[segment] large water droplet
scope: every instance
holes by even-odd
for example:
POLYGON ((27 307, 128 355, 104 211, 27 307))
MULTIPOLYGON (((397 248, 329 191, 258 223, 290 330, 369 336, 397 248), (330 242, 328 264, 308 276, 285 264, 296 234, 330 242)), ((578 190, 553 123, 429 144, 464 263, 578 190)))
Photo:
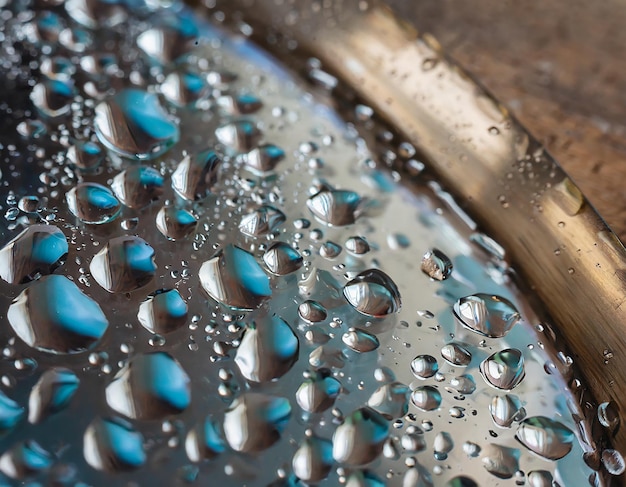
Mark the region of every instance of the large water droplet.
POLYGON ((472 357, 471 352, 461 345, 457 343, 450 343, 443 346, 441 350, 441 354, 444 359, 450 364, 455 366, 464 367, 468 366, 471 361, 472 357))
POLYGON ((411 369, 413 373, 416 377, 421 379, 425 379, 429 378, 433 376, 438 372, 439 368, 437 361, 435 358, 429 355, 420 355, 415 357, 411 363, 411 369))
POLYGON ((376 350, 380 345, 378 338, 374 335, 360 328, 350 328, 347 332, 342 335, 342 342, 352 350, 358 353, 367 353, 376 350))
POLYGON ((177 125, 169 118, 167 113, 160 104, 157 95, 136 89, 125 89, 106 101, 100 103, 95 110, 94 126, 99 139, 109 149, 124 157, 143 159, 155 158, 170 149, 179 140, 179 130, 177 125))
POLYGON ((176 72, 168 75, 160 86, 161 91, 170 103, 179 106, 185 106, 193 104, 205 95, 207 89, 207 85, 204 79, 200 76, 191 72, 184 72, 180 73, 176 72))
POLYGON ((575 438, 574 433, 561 423, 542 416, 535 416, 527 419, 522 422, 516 432, 516 439, 527 448, 540 456, 550 460, 557 460, 567 455, 572 448, 572 444, 575 438))
POLYGON ((192 213, 186 210, 176 208, 172 206, 165 206, 158 211, 156 218, 156 225, 158 230, 166 237, 171 240, 181 240, 193 233, 197 227, 197 219, 192 213))
POLYGON ((186 437, 185 448, 188 458, 193 462, 199 462, 206 459, 213 459, 226 450, 226 444, 221 435, 218 429, 218 425, 211 417, 207 417, 206 420, 200 423, 190 430, 186 437))
POLYGON ((512 478, 515 473, 519 470, 519 461, 520 453, 518 449, 510 448, 494 444, 490 444, 485 447, 482 452, 483 454, 482 463, 486 470, 493 475, 501 479, 507 479, 512 478))
POLYGON ((47 80, 36 85, 31 94, 31 99, 34 105, 42 116, 52 118, 60 117, 68 114, 71 109, 71 104, 76 94, 74 87, 68 82, 57 80, 47 80))
POLYGON ((154 260, 154 249, 141 238, 132 236, 124 236, 111 239, 103 249, 95 255, 90 264, 90 272, 99 285, 111 293, 130 292, 147 285, 153 278, 156 272, 156 266, 154 260))
POLYGON ((193 47, 198 34, 198 30, 191 18, 182 16, 167 18, 163 26, 150 28, 138 36, 137 41, 138 47, 154 60, 163 64, 178 60, 190 52, 193 47))
POLYGON ((442 398, 441 394, 437 388, 433 386, 421 386, 414 390, 411 395, 411 402, 419 409, 423 411, 432 411, 438 409, 441 404, 442 398))
POLYGON ((453 266, 451 260, 442 252, 437 249, 432 249, 424 254, 421 264, 421 270, 431 278, 441 281, 447 279, 451 273, 453 266))
POLYGON ((294 272, 302 267, 303 263, 303 258, 298 251, 286 243, 282 242, 276 242, 269 246, 263 256, 263 259, 268 269, 272 274, 279 275, 286 275, 294 272))
POLYGON ((242 119, 230 122, 221 126, 216 129, 215 134, 219 142, 228 148, 236 152, 247 152, 253 149, 258 142, 261 136, 261 132, 255 123, 249 120, 242 119))
POLYGON ((242 234, 251 237, 257 237, 266 235, 276 230, 286 219, 284 213, 274 207, 268 205, 264 205, 246 215, 242 218, 238 228, 242 234))
POLYGON ((143 445, 144 437, 127 422, 121 419, 102 419, 98 418, 93 421, 85 431, 83 445, 83 454, 87 463, 97 470, 112 472, 130 471, 140 467, 146 462, 146 456, 143 445))
POLYGON ((301 384, 296 393, 296 399, 300 407, 304 410, 311 413, 318 413, 326 410, 333 405, 341 390, 341 385, 339 381, 333 377, 328 369, 320 369, 311 373, 309 377, 301 384))
POLYGON ((411 391, 407 386, 399 382, 393 382, 380 386, 377 390, 373 392, 368 401, 367 405, 390 420, 404 416, 408 410, 408 400, 411 391))
POLYGON ((120 214, 121 208, 121 204, 109 188, 96 183, 81 183, 70 190, 66 195, 66 199, 68 207, 72 214, 84 223, 89 224, 102 224, 111 222, 120 214))
POLYGON ((109 406, 119 413, 134 419, 161 419, 172 414, 177 414, 185 410, 191 402, 191 390, 189 378, 187 374, 177 361, 164 352, 135 355, 118 373, 114 379, 106 388, 106 399, 109 406))
POLYGON ((0 471, 8 477, 17 480, 23 480, 37 475, 49 469, 53 464, 54 460, 52 455, 44 449, 35 441, 28 440, 16 444, 4 453, 0 458, 0 471))
POLYGON ((454 442, 452 437, 449 432, 441 431, 435 437, 433 443, 433 448, 436 459, 442 461, 447 459, 449 453, 453 450, 454 446, 454 442))
POLYGON ((231 448, 237 451, 249 453, 259 452, 268 448, 278 441, 289 420, 291 413, 291 405, 287 399, 259 393, 248 392, 243 394, 234 401, 226 412, 224 418, 224 431, 226 439, 231 448))
POLYGON ((188 305, 175 288, 170 290, 159 290, 152 294, 139 306, 138 319, 141 325, 152 333, 159 334, 166 334, 180 328, 185 325, 188 313, 188 305))
POLYGON ((59 228, 49 225, 38 224, 30 226, 9 242, 0 250, 0 277, 10 284, 21 284, 36 279, 42 275, 50 274, 64 262, 67 256, 69 248, 67 240, 64 234, 59 228))
POLYGON ((358 194, 352 191, 324 188, 317 193, 311 196, 307 201, 307 206, 312 213, 320 220, 325 223, 332 226, 343 226, 353 224, 361 213, 363 201, 358 194))
POLYGON ((516 395, 508 395, 502 396, 494 396, 490 404, 489 409, 494 423, 499 426, 505 428, 510 428, 513 422, 519 422, 525 417, 526 412, 519 399, 516 395))
POLYGON ((299 447, 294 454, 292 461, 292 466, 294 474, 300 479, 305 482, 314 483, 324 480, 332 468, 333 460, 332 451, 333 447, 331 441, 316 437, 312 437, 306 439, 299 447))
POLYGON ((497 338, 504 337, 521 318, 518 312, 511 302, 501 297, 493 295, 480 293, 462 298, 456 302, 453 308, 455 316, 461 323, 465 327, 481 335, 493 338, 497 338))
POLYGON ((62 410, 69 404, 78 388, 79 384, 79 380, 75 373, 68 369, 60 368, 54 368, 44 372, 31 391, 29 399, 29 414, 28 418, 30 423, 37 423, 43 420, 49 415, 56 413, 62 410))
POLYGON ((601 457, 602 463, 608 472, 612 475, 618 476, 623 474, 626 470, 626 463, 623 457, 619 451, 612 449, 603 449, 601 457))
POLYGON ((11 429, 20 421, 24 414, 24 408, 4 394, 4 392, 0 391, 0 433, 3 433, 11 429))
POLYGON ((480 368, 481 373, 486 381, 491 385, 496 388, 504 390, 511 390, 521 383, 525 376, 524 359, 522 353, 516 349, 506 349, 495 353, 490 356, 481 363, 480 368))
POLYGON ((249 324, 238 347, 234 361, 238 365, 243 377, 250 381, 257 382, 265 382, 277 379, 289 371, 298 358, 299 346, 298 338, 288 324, 278 316, 271 316, 249 324))
POLYGON ((391 278, 388 275, 377 269, 371 269, 362 272, 344 286, 343 292, 344 296, 347 300, 356 310, 365 315, 376 317, 383 317, 395 313, 401 309, 401 300, 398 288, 391 278))
POLYGON ((213 298, 219 302, 233 308, 240 309, 254 309, 271 296, 271 291, 268 277, 252 255, 239 247, 229 244, 218 252, 215 256, 202 265, 199 272, 200 282, 205 291, 213 298))
POLYGON ((206 150, 193 155, 186 155, 180 162, 172 175, 171 183, 174 190, 182 197, 188 200, 198 200, 204 198, 211 193, 211 190, 217 181, 219 167, 222 161, 220 157, 212 150, 206 150))
POLYGON ((8 320, 16 334, 28 345, 45 351, 57 353, 78 353, 90 348, 103 336, 109 324, 106 317, 97 303, 82 293, 76 285, 64 276, 51 275, 43 278, 22 292, 9 308, 7 315, 8 320))
POLYGON ((114 178, 111 188, 123 204, 131 208, 140 209, 157 200, 163 192, 164 177, 157 170, 151 167, 143 166, 133 166, 123 171, 114 178))
POLYGON ((348 415, 336 430, 333 436, 333 458, 338 462, 353 465, 361 465, 371 462, 379 456, 388 437, 389 424, 383 415, 368 407, 357 410, 348 415))
POLYGON ((248 168, 260 174, 262 174, 274 170, 278 163, 285 158, 285 154, 284 150, 277 146, 270 144, 265 144, 254 149, 247 154, 245 158, 245 163, 248 168))

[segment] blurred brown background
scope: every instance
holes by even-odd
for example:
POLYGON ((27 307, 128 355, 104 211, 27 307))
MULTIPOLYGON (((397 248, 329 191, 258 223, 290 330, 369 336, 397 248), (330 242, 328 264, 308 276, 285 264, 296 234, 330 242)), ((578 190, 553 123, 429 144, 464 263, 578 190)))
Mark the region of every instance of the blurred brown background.
POLYGON ((452 57, 482 82, 548 148, 622 240, 626 241, 626 0, 604 0, 600 2, 577 0, 555 0, 548 2, 519 2, 511 0, 388 0, 389 4, 404 18, 413 22, 421 31, 433 34, 452 57))

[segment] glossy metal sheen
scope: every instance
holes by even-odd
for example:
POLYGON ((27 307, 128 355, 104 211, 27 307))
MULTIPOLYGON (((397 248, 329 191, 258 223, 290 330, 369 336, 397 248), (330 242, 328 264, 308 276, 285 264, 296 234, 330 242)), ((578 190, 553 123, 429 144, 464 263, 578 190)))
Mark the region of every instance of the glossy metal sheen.
MULTIPOLYGON (((397 19, 386 6, 375 1, 337 0, 288 2, 281 0, 217 0, 214 7, 253 26, 258 40, 270 29, 298 42, 298 48, 319 59, 327 70, 356 91, 371 107, 425 154, 431 167, 449 190, 456 194, 458 203, 507 249, 507 257, 539 296, 571 349, 598 402, 613 400, 626 409, 626 369, 623 365, 623 355, 626 351, 626 252, 622 244, 588 203, 580 191, 553 159, 497 101, 443 54, 435 41, 397 19)), ((618 449, 626 450, 626 429, 622 428, 614 439, 618 449)))

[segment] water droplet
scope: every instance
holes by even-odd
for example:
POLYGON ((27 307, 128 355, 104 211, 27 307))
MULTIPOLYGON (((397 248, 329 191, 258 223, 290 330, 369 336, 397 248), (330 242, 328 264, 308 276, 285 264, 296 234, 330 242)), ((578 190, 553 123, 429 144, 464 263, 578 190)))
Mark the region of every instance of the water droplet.
POLYGON ((437 249, 432 249, 425 253, 422 259, 421 266, 421 270, 431 278, 440 281, 447 279, 451 274, 453 267, 451 260, 442 252, 437 249))
POLYGON ((505 428, 510 428, 513 422, 519 422, 526 416, 526 412, 521 402, 517 396, 508 394, 504 396, 494 396, 490 404, 489 409, 494 423, 499 426, 505 428))
POLYGON ((99 285, 111 293, 131 292, 148 284, 153 278, 156 272, 156 265, 154 261, 154 249, 141 238, 132 236, 124 236, 111 239, 103 249, 95 255, 90 264, 90 272, 99 285))
POLYGON ((494 444, 490 444, 483 449, 483 454, 482 463, 485 469, 491 474, 500 479, 507 479, 512 478, 515 473, 519 470, 519 461, 520 453, 518 449, 510 448, 494 444))
POLYGON ((358 353, 367 353, 376 350, 380 344, 378 338, 374 335, 362 329, 352 327, 346 333, 342 335, 342 342, 352 350, 358 353))
POLYGON ((140 209, 157 200, 163 192, 163 186, 164 178, 157 170, 151 167, 143 166, 133 166, 123 171, 114 178, 111 188, 122 203, 131 208, 140 209))
POLYGON ((7 315, 8 320, 16 334, 29 346, 53 353, 78 353, 90 348, 102 337, 109 325, 106 317, 97 303, 82 293, 76 285, 64 276, 52 275, 44 277, 21 293, 9 308, 7 315))
POLYGON ((421 379, 425 379, 429 378, 433 376, 438 372, 439 368, 437 361, 435 358, 429 355, 420 355, 415 357, 411 363, 411 369, 413 373, 417 378, 421 379))
POLYGON ((96 143, 89 141, 82 142, 80 141, 68 148, 66 156, 69 163, 82 170, 88 171, 93 170, 99 166, 104 158, 104 154, 102 148, 96 143))
POLYGON ((223 304, 236 309, 254 309, 272 295, 269 279, 255 259, 253 255, 238 247, 229 244, 218 252, 214 257, 202 264, 199 273, 200 282, 204 290, 214 299, 223 304))
POLYGON ((316 323, 323 322, 327 317, 327 312, 323 305, 316 301, 311 300, 307 300, 299 305, 298 309, 298 313, 301 318, 308 323, 316 323))
POLYGON ((230 95, 224 95, 219 97, 216 102, 220 109, 225 113, 229 115, 244 115, 253 113, 259 110, 263 105, 262 101, 259 98, 252 94, 243 94, 238 96, 230 95))
POLYGON ((278 441, 282 432, 286 427, 291 415, 291 405, 287 399, 260 393, 247 392, 243 394, 234 401, 224 415, 224 431, 227 442, 233 450, 246 453, 255 453, 267 449, 278 441))
POLYGON ((127 19, 127 14, 122 2, 112 1, 105 1, 105 2, 89 0, 67 0, 65 3, 65 8, 70 17, 78 23, 86 27, 94 29, 101 27, 110 28, 123 22, 127 19))
POLYGON ((59 228, 51 225, 36 224, 30 226, 9 242, 0 250, 0 277, 10 284, 22 284, 38 278, 42 275, 51 274, 57 268, 63 264, 67 256, 69 248, 65 235, 59 228))
POLYGON ((450 364, 455 366, 464 367, 468 366, 470 364, 472 357, 471 352, 461 345, 457 343, 449 343, 442 347, 441 352, 442 357, 450 364))
POLYGON ((348 415, 335 431, 333 438, 333 458, 338 462, 353 465, 361 465, 371 462, 379 456, 388 437, 389 423, 381 414, 370 408, 366 407, 357 410, 348 415))
POLYGON ((342 248, 337 244, 331 241, 326 241, 320 248, 320 256, 327 259, 334 259, 340 255, 342 248))
POLYGON ((263 259, 269 271, 273 274, 281 276, 289 274, 294 272, 301 268, 303 264, 303 259, 299 252, 285 242, 275 242, 269 246, 263 256, 263 259))
POLYGON ((528 473, 527 477, 528 485, 531 487, 555 487, 554 480, 551 472, 544 470, 536 470, 528 473))
POLYGON ((168 75, 160 86, 161 91, 167 100, 171 103, 178 106, 185 106, 192 105, 204 96, 207 91, 207 85, 202 77, 192 72, 186 72, 180 73, 176 72, 168 75))
POLYGON ((121 204, 109 188, 96 183, 80 183, 65 194, 68 207, 72 214, 84 223, 89 224, 102 224, 111 222, 119 216, 121 209, 121 204))
POLYGON ((611 401, 612 402, 605 402, 601 403, 598 407, 597 414, 600 424, 606 428, 612 433, 616 431, 620 424, 619 408, 615 402, 611 401))
POLYGON ((27 440, 16 444, 1 455, 0 460, 0 471, 8 477, 17 480, 24 480, 30 477, 33 477, 49 469, 53 464, 54 460, 51 454, 42 447, 35 441, 31 440, 27 440))
POLYGON ((254 149, 246 154, 245 161, 246 166, 257 173, 262 174, 274 170, 277 165, 285 158, 285 154, 284 150, 277 146, 272 144, 265 144, 254 149))
POLYGON ((31 99, 34 105, 42 116, 52 118, 57 118, 68 114, 71 109, 71 104, 76 94, 74 87, 70 83, 57 80, 47 80, 35 85, 31 94, 31 99))
POLYGON ((151 28, 138 35, 137 42, 137 46, 141 49, 152 59, 162 64, 166 64, 178 60, 190 52, 193 47, 198 34, 198 30, 190 17, 178 16, 166 18, 169 21, 160 26, 151 28))
POLYGON ((240 119, 222 125, 215 130, 215 134, 219 142, 228 148, 239 153, 244 152, 248 152, 256 146, 261 136, 261 132, 255 123, 249 120, 244 119, 240 119))
POLYGON ((333 447, 331 441, 316 437, 306 438, 293 455, 292 466, 294 474, 301 480, 308 483, 315 483, 324 480, 330 471, 333 463, 332 451, 333 447))
POLYGON ((442 398, 441 394, 437 388, 433 386, 421 386, 414 390, 411 395, 411 402, 419 409, 423 411, 432 411, 438 409, 441 404, 442 398))
POLYGON ((458 476, 450 480, 446 485, 446 487, 478 487, 478 484, 472 479, 466 476, 458 476))
POLYGON ((213 150, 207 150, 192 155, 188 155, 183 158, 172 175, 171 183, 174 190, 182 197, 187 200, 193 201, 202 199, 209 195, 218 178, 218 171, 222 160, 213 150))
POLYGON ((19 199, 18 208, 22 211, 26 213, 36 213, 40 208, 40 199, 36 196, 25 196, 19 199))
POLYGON ((479 455, 481 451, 481 447, 478 445, 474 443, 468 441, 463 444, 463 449, 467 456, 471 458, 475 458, 479 455))
POLYGON ((60 368, 54 368, 44 372, 31 391, 29 399, 29 414, 28 419, 31 424, 39 423, 49 415, 56 413, 62 410, 69 404, 78 388, 79 384, 79 380, 75 373, 68 369, 60 368))
POLYGON ((299 387, 296 393, 296 399, 300 407, 304 410, 311 413, 317 413, 322 412, 332 407, 341 390, 341 385, 339 381, 330 375, 329 369, 319 369, 311 374, 299 387))
POLYGON ((136 89, 125 89, 106 101, 102 102, 96 107, 94 124, 99 140, 108 148, 123 157, 143 159, 152 159, 164 153, 172 147, 179 139, 179 128, 169 117, 167 113, 160 104, 157 95, 136 89))
POLYGON ((450 381, 450 384, 454 390, 458 393, 464 395, 469 395, 474 393, 476 389, 476 384, 474 380, 472 375, 465 374, 460 376, 452 378, 450 381))
POLYGON ((343 226, 353 224, 362 212, 363 201, 358 194, 352 191, 324 188, 307 199, 307 206, 317 219, 331 226, 343 226))
POLYGON ((286 219, 285 215, 279 210, 269 205, 263 205, 250 213, 242 217, 239 226, 241 233, 250 237, 255 237, 264 236, 276 230, 286 219))
POLYGON ((405 385, 399 382, 393 382, 380 386, 377 390, 373 392, 366 404, 389 420, 392 420, 396 418, 400 418, 408 412, 408 400, 410 393, 410 389, 405 385))
POLYGON ((268 382, 279 378, 289 371, 298 358, 299 346, 298 338, 288 324, 278 316, 271 316, 249 324, 238 347, 234 361, 238 365, 243 377, 250 381, 257 382, 268 382))
POLYGON ((557 460, 567 455, 570 451, 575 437, 571 430, 561 423, 542 416, 529 417, 521 423, 516 432, 516 439, 529 450, 548 460, 557 460))
POLYGON ((143 444, 144 437, 127 422, 119 418, 109 419, 96 418, 86 429, 83 442, 83 454, 87 463, 95 469, 112 473, 135 470, 143 465, 146 461, 146 455, 143 444))
POLYGON ((623 457, 617 450, 611 449, 606 449, 602 451, 602 463, 608 472, 612 475, 622 475, 626 470, 626 463, 623 457))
POLYGON ((522 353, 516 349, 506 349, 493 354, 482 362, 480 366, 480 370, 483 377, 489 384, 498 389, 511 390, 521 383, 525 376, 524 361, 522 353))
POLYGON ((107 403, 113 410, 130 418, 146 420, 162 419, 168 415, 180 413, 188 407, 191 401, 191 388, 189 378, 187 374, 177 361, 164 351, 135 355, 118 373, 113 380, 106 388, 106 397, 107 403))
POLYGON ((184 326, 187 320, 188 312, 188 305, 175 288, 168 290, 159 290, 152 294, 140 305, 137 317, 141 325, 149 331, 156 334, 166 334, 184 326))
POLYGON ((181 240, 193 233, 197 227, 197 219, 192 213, 186 210, 177 208, 170 206, 165 206, 158 211, 156 218, 156 225, 158 230, 166 237, 171 240, 181 240))
POLYGON ((27 139, 37 139, 41 137, 45 134, 47 130, 45 125, 42 121, 38 120, 24 120, 17 125, 16 129, 19 135, 27 139))
POLYGON ((22 418, 24 414, 24 408, 0 391, 0 433, 5 433, 14 427, 22 418))
POLYGON ((493 338, 497 338, 504 337, 522 318, 511 302, 506 299, 499 296, 479 293, 462 298, 456 302, 453 308, 455 316, 461 323, 465 327, 481 335, 493 338))
POLYGON ((345 247, 347 251, 355 255, 362 255, 370 251, 370 247, 368 243, 364 238, 358 236, 354 236, 347 239, 345 243, 345 247))
POLYGON ((413 432, 406 432, 401 438, 401 445, 404 451, 410 454, 414 453, 418 453, 425 450, 427 446, 423 433, 413 432))
POLYGON ((206 459, 213 459, 226 450, 226 444, 221 435, 218 429, 218 425, 211 417, 207 417, 205 421, 198 424, 190 430, 186 437, 185 448, 188 458, 193 462, 199 462, 206 459))
POLYGON ((388 275, 377 269, 371 269, 362 272, 344 286, 343 292, 344 296, 347 300, 356 310, 365 315, 376 317, 383 317, 398 312, 401 307, 401 301, 399 292, 397 286, 388 275))
POLYGON ((434 439, 433 444, 433 449, 435 454, 435 458, 441 461, 447 459, 448 454, 453 450, 454 446, 454 442, 452 437, 448 432, 442 431, 437 434, 434 439))

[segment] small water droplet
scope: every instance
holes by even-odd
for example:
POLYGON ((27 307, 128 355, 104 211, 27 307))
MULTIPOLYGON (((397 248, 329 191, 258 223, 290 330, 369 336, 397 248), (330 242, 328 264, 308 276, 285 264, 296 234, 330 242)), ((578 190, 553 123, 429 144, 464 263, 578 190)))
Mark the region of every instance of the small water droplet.
POLYGON ((186 210, 176 208, 172 206, 165 206, 158 211, 156 218, 156 225, 158 230, 166 237, 171 240, 180 240, 192 234, 197 229, 197 219, 192 213, 186 210))
POLYGON ((71 109, 71 104, 76 94, 74 87, 71 83, 53 79, 44 81, 35 85, 31 94, 31 100, 42 116, 54 119, 68 114, 71 109))
POLYGON ((391 420, 403 417, 408 411, 408 401, 410 393, 410 389, 405 385, 399 382, 392 382, 381 386, 372 393, 367 403, 368 406, 384 416, 386 419, 391 420))
POLYGON ((421 379, 425 379, 429 378, 433 376, 438 372, 439 368, 437 361, 435 358, 429 355, 419 355, 412 360, 411 365, 411 369, 413 373, 417 378, 421 379))
POLYGON ((304 440, 294 454, 292 461, 292 466, 294 473, 298 479, 308 483, 314 483, 319 482, 325 479, 331 470, 333 462, 332 451, 333 446, 331 441, 317 437, 311 437, 304 440))
POLYGON ((217 181, 219 168, 223 160, 212 150, 205 150, 192 155, 186 155, 180 162, 172 175, 171 185, 174 190, 183 198, 191 201, 203 199, 210 194, 213 187, 217 181))
POLYGON ((75 373, 68 369, 60 368, 54 368, 44 372, 31 391, 29 399, 29 414, 28 419, 30 423, 39 423, 49 415, 56 413, 64 409, 69 404, 78 388, 79 384, 79 380, 75 373))
POLYGON ((519 422, 526 416, 526 412, 519 399, 516 395, 508 395, 502 396, 494 396, 490 404, 489 409, 494 423, 499 426, 505 428, 510 428, 513 422, 519 422))
POLYGON ((354 255, 361 255, 365 254, 370 251, 370 247, 368 243, 364 238, 358 236, 354 236, 347 239, 345 243, 345 247, 347 251, 354 255))
POLYGON ((34 440, 27 440, 16 444, 4 452, 0 458, 0 471, 8 477, 17 480, 24 480, 37 475, 49 469, 53 465, 54 460, 52 455, 34 440))
POLYGON ((222 125, 215 130, 215 134, 219 142, 236 153, 248 152, 256 146, 262 136, 261 132, 255 123, 249 120, 244 119, 240 119, 222 125))
POLYGON ((251 237, 255 237, 264 236, 276 230, 286 219, 285 215, 279 210, 269 205, 263 205, 250 213, 243 216, 240 222, 239 227, 240 232, 245 235, 251 237))
POLYGON ((483 361, 480 366, 480 370, 483 377, 489 384, 498 389, 511 390, 521 383, 525 376, 524 361, 522 353, 516 349, 506 349, 493 354, 483 361))
POLYGON ((158 26, 153 27, 140 34, 137 38, 137 46, 147 54, 152 59, 162 64, 167 64, 179 60, 188 54, 194 46, 195 41, 198 36, 198 30, 192 19, 187 16, 176 16, 172 17, 167 17, 165 22, 158 26))
POLYGON ((5 433, 14 427, 22 418, 25 412, 23 407, 0 391, 0 433, 5 433))
POLYGON ((366 407, 356 410, 346 417, 336 430, 333 436, 333 458, 338 462, 353 465, 361 465, 371 462, 381 454, 384 444, 388 437, 389 423, 381 414, 370 408, 366 407))
POLYGON ((178 329, 186 324, 188 313, 188 305, 175 288, 168 290, 159 290, 152 294, 140 305, 137 317, 141 325, 149 331, 156 334, 165 334, 178 329))
POLYGON ((393 281, 388 275, 377 269, 371 269, 362 272, 344 286, 343 292, 344 296, 347 300, 356 310, 365 315, 376 317, 383 317, 398 312, 401 307, 401 301, 399 292, 397 287, 393 281))
POLYGON ((207 85, 204 79, 200 76, 192 72, 175 72, 169 74, 160 86, 160 90, 168 101, 173 104, 179 106, 187 106, 192 105, 205 96, 207 89, 207 85))
POLYGON ((433 386, 421 386, 414 390, 411 395, 411 402, 419 409, 423 411, 432 411, 438 409, 441 404, 442 398, 441 394, 437 388, 433 386))
POLYGON ((69 163, 84 171, 91 171, 95 169, 100 165, 104 158, 104 153, 101 147, 96 143, 89 141, 79 141, 68 148, 66 156, 69 163))
POLYGON ((325 188, 310 197, 307 201, 307 206, 314 216, 324 223, 333 226, 343 226, 353 224, 362 212, 363 202, 364 202, 358 194, 352 191, 325 188))
POLYGON ((204 422, 198 424, 188 432, 185 442, 185 448, 188 458, 193 462, 199 462, 206 459, 213 459, 226 450, 226 444, 222 436, 217 423, 211 417, 207 417, 204 422))
POLYGON ((482 463, 485 469, 491 474, 500 479, 507 479, 512 478, 519 469, 519 463, 520 453, 518 449, 510 448, 503 446, 494 444, 490 444, 482 450, 482 463))
POLYGON ((447 279, 451 273, 453 268, 451 260, 442 252, 437 249, 432 249, 424 254, 421 264, 421 270, 431 278, 441 281, 447 279))
POLYGON ((284 150, 277 146, 272 144, 264 144, 247 153, 245 160, 246 166, 250 169, 260 174, 263 174, 270 171, 273 171, 278 164, 280 162, 285 158, 285 154, 284 150))
POLYGON ((358 353, 365 353, 377 350, 380 344, 378 338, 374 335, 362 329, 352 327, 346 333, 342 335, 342 342, 352 350, 358 353))
POLYGON ((115 473, 134 470, 142 466, 146 461, 146 455, 143 444, 144 437, 127 422, 119 418, 109 419, 96 418, 86 429, 83 442, 83 454, 87 463, 97 470, 115 473))
POLYGON ((300 407, 304 410, 311 413, 317 413, 322 412, 332 407, 341 390, 341 385, 339 381, 330 375, 330 370, 322 368, 312 373, 299 387, 296 393, 296 399, 300 407))
POLYGON ((461 323, 465 327, 481 335, 493 338, 497 338, 504 337, 521 319, 520 315, 513 305, 506 299, 499 296, 480 293, 462 298, 455 303, 453 310, 456 317, 461 323))
POLYGON ((261 99, 252 94, 230 95, 231 94, 220 96, 216 101, 216 103, 223 112, 228 115, 244 115, 256 112, 263 106, 261 99))
POLYGON ((445 345, 442 347, 441 352, 442 357, 450 364, 455 366, 464 367, 468 366, 470 364, 472 357, 471 352, 464 347, 457 343, 453 342, 445 345))
POLYGON ((164 177, 155 169, 147 166, 133 166, 118 174, 114 179, 111 188, 122 203, 126 206, 136 209, 140 209, 148 205, 157 200, 163 192, 164 177))
POLYGON ((604 449, 602 453, 601 459, 604 466, 609 473, 616 476, 621 475, 626 471, 626 463, 623 457, 617 450, 611 449, 604 449))
POLYGON ((100 224, 109 223, 119 216, 121 209, 121 204, 109 188, 96 183, 80 183, 65 194, 68 208, 72 214, 84 223, 89 224, 100 224))

